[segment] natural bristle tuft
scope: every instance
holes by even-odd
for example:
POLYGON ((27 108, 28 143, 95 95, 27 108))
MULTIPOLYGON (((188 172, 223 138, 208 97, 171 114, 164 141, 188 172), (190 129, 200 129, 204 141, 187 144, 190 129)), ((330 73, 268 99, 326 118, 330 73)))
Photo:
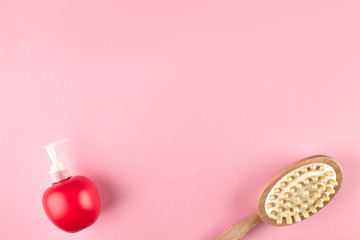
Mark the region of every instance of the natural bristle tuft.
POLYGON ((272 208, 274 205, 275 204, 271 202, 267 204, 266 207, 268 208, 272 208))
POLYGON ((317 189, 318 185, 315 183, 311 183, 310 185, 311 189, 317 189))
POLYGON ((303 193, 304 196, 308 196, 309 194, 309 190, 307 189, 303 189, 302 193, 303 193))
POLYGON ((318 211, 316 209, 312 204, 309 208, 312 213, 316 213, 318 211))
POLYGON ((298 205, 294 205, 293 209, 294 211, 294 212, 298 213, 300 210, 298 205))
POLYGON ((272 195, 268 198, 271 200, 274 200, 278 197, 276 195, 272 195))
POLYGON ((272 218, 276 216, 276 211, 271 211, 269 215, 269 217, 271 217, 272 218))
POLYGON ((302 214, 304 218, 308 218, 309 217, 309 213, 305 210, 304 211, 303 209, 302 214))
POLYGON ((322 208, 324 206, 322 201, 319 199, 317 200, 315 201, 317 202, 315 202, 318 207, 322 208))
POLYGON ((339 183, 335 180, 331 179, 329 180, 329 184, 334 185, 332 186, 337 186, 338 184, 339 183))
POLYGON ((296 178, 300 177, 300 173, 297 171, 295 171, 293 175, 295 178, 296 178))
POLYGON ((319 198, 320 196, 320 195, 319 191, 315 191, 314 190, 313 195, 315 198, 319 198))
POLYGON ((285 211, 285 212, 287 215, 291 213, 291 209, 290 208, 286 208, 285 211))
POLYGON ((328 186, 326 189, 326 191, 330 193, 330 194, 334 194, 335 192, 335 191, 332 187, 328 186))
POLYGON ((285 199, 289 198, 290 194, 291 193, 287 192, 283 194, 283 198, 285 199))
POLYGON ((330 200, 328 195, 325 193, 324 192, 321 196, 321 198, 325 201, 329 201, 330 200))
POLYGON ((286 216, 286 220, 287 224, 292 224, 292 217, 290 216, 286 216))
POLYGON ((318 187, 318 188, 320 191, 324 191, 325 190, 325 186, 323 184, 319 184, 318 187))
POLYGON ((326 178, 323 176, 322 175, 319 179, 319 180, 321 183, 325 183, 326 182, 326 178))
POLYGON ((284 205, 286 206, 284 207, 289 207, 293 204, 292 203, 291 201, 286 201, 284 205))

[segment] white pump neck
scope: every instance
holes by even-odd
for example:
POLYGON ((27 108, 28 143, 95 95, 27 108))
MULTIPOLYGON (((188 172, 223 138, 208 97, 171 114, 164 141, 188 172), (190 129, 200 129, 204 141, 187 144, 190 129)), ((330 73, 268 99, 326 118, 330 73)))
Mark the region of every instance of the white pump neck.
POLYGON ((50 167, 50 171, 49 172, 53 183, 62 181, 70 177, 71 175, 65 164, 57 159, 55 148, 56 145, 66 142, 68 142, 68 139, 66 138, 46 145, 44 146, 50 157, 53 163, 50 167))

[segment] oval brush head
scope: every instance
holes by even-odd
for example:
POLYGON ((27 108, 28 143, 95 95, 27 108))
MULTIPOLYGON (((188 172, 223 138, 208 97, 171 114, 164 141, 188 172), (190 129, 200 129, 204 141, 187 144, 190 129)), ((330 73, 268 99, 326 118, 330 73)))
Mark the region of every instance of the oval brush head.
POLYGON ((293 164, 279 173, 266 185, 261 194, 258 201, 258 212, 247 219, 228 228, 217 240, 237 240, 241 238, 252 228, 262 221, 273 226, 287 226, 301 221, 308 218, 320 210, 329 203, 337 193, 341 186, 343 178, 343 173, 339 164, 333 158, 323 155, 316 155, 301 160, 293 164))
POLYGON ((327 156, 321 155, 317 155, 302 160, 295 163, 275 176, 265 188, 260 196, 258 203, 258 211, 259 215, 264 222, 276 226, 285 226, 296 223, 308 218, 327 205, 330 200, 336 195, 342 183, 343 175, 340 165, 333 159, 327 156))

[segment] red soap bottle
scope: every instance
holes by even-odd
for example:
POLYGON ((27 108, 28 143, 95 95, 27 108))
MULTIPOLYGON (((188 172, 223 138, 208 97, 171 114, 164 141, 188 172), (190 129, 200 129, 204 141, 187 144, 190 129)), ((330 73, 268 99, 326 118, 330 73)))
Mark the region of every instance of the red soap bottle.
POLYGON ((55 149, 54 150, 55 145, 68 141, 68 139, 64 139, 47 145, 45 147, 53 163, 50 167, 50 173, 52 181, 52 185, 43 193, 42 203, 46 214, 53 224, 64 231, 71 233, 77 232, 93 224, 99 216, 100 212, 100 200, 98 192, 94 183, 89 179, 83 176, 71 176, 69 171, 64 163, 57 160, 55 149))

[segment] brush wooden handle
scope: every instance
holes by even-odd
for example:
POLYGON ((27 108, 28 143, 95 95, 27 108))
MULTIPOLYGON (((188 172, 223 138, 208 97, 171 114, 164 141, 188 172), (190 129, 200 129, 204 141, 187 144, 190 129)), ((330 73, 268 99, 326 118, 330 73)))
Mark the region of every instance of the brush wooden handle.
POLYGON ((236 224, 232 226, 221 235, 215 240, 236 240, 240 239, 250 230, 258 224, 261 220, 260 216, 257 213, 246 220, 245 220, 240 223, 236 224))

